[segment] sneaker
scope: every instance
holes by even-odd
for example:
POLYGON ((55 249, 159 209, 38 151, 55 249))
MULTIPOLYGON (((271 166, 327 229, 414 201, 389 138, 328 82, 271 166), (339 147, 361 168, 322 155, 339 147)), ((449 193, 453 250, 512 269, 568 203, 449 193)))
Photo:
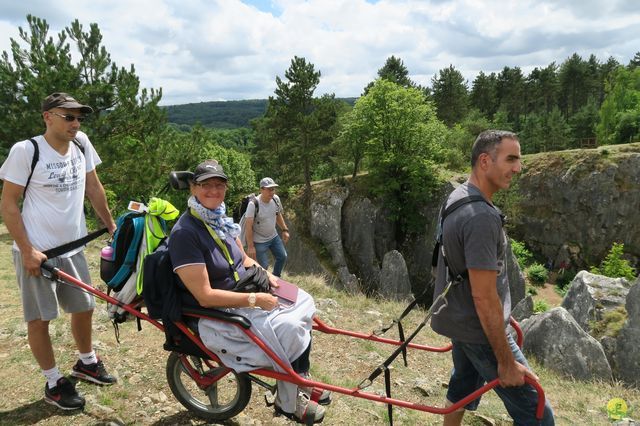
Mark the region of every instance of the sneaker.
POLYGON ((116 383, 117 379, 111 375, 108 374, 102 361, 98 358, 98 362, 90 365, 86 365, 79 359, 74 366, 71 375, 74 377, 97 384, 104 385, 110 385, 116 383))
POLYGON ((47 382, 45 386, 45 402, 56 406, 64 410, 82 409, 85 404, 85 399, 77 393, 74 384, 69 381, 65 376, 57 380, 56 386, 50 389, 47 382))
POLYGON ((294 413, 290 413, 283 411, 278 405, 276 401, 275 406, 275 410, 277 414, 283 415, 296 422, 309 425, 310 424, 320 423, 323 421, 325 414, 325 408, 315 402, 310 400, 308 396, 302 392, 298 392, 298 395, 296 403, 296 409, 294 413))
MULTIPOLYGON (((329 405, 331 402, 331 392, 327 390, 318 388, 310 387, 298 386, 299 391, 307 395, 309 399, 313 401, 317 401, 321 405, 329 405)), ((302 373, 301 376, 308 380, 312 379, 309 373, 302 373)))

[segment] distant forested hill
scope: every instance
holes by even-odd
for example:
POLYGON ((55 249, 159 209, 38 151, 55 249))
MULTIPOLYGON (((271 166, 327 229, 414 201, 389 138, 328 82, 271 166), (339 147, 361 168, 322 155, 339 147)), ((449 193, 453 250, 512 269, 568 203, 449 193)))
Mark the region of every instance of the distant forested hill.
POLYGON ((198 123, 205 127, 218 128, 228 128, 249 127, 250 120, 261 116, 266 112, 267 99, 260 99, 258 100, 216 101, 167 106, 168 121, 175 124, 192 126, 198 123))
MULTIPOLYGON (((163 107, 167 110, 168 117, 168 121, 179 126, 192 126, 198 123, 205 127, 229 129, 243 127, 248 127, 251 120, 255 118, 260 117, 265 113, 267 105, 267 99, 258 99, 254 100, 217 101, 183 104, 163 107)), ((352 106, 355 102, 356 98, 341 98, 352 106)))

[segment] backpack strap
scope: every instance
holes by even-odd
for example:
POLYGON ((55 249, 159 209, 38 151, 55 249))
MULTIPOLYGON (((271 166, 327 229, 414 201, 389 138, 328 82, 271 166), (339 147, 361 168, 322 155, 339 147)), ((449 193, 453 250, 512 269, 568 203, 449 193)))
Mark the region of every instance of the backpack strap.
POLYGON ((108 231, 108 228, 103 228, 88 234, 81 238, 54 248, 42 252, 47 256, 48 259, 52 259, 77 248, 85 245, 89 242, 108 231))
MULTIPOLYGON (((443 228, 444 220, 452 213, 460 207, 466 204, 474 202, 484 202, 493 208, 496 208, 481 195, 469 195, 453 202, 453 203, 445 208, 448 199, 444 202, 440 210, 440 214, 436 236, 436 240, 432 256, 432 267, 436 269, 438 260, 439 253, 442 252, 444 262, 449 274, 450 271, 443 244, 443 228)), ((463 279, 468 277, 468 272, 465 270, 455 276, 456 279, 463 279)), ((454 277, 450 277, 453 281, 454 277)))
POLYGON ((26 197, 26 191, 32 177, 34 170, 39 159, 39 148, 37 143, 34 138, 32 138, 28 140, 30 140, 34 148, 34 153, 32 159, 30 171, 27 181, 24 187, 23 194, 23 198, 26 197))
POLYGON ((259 202, 258 197, 254 194, 253 193, 249 201, 253 203, 255 208, 254 215, 254 220, 257 219, 258 214, 259 210, 259 202))

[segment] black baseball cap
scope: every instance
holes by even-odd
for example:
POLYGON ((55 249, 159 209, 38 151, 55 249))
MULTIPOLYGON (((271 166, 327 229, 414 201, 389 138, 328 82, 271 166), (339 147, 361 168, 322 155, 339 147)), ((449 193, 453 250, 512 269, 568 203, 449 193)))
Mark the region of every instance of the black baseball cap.
POLYGON ((46 97, 42 103, 42 112, 48 111, 54 108, 75 109, 80 109, 81 113, 86 114, 92 113, 93 109, 89 106, 81 104, 74 98, 66 93, 60 92, 56 92, 46 97))
POLYGON ((204 161, 197 166, 195 170, 192 178, 194 182, 201 182, 207 179, 217 177, 223 179, 227 182, 228 178, 226 174, 225 174, 222 166, 215 160, 210 160, 204 161))

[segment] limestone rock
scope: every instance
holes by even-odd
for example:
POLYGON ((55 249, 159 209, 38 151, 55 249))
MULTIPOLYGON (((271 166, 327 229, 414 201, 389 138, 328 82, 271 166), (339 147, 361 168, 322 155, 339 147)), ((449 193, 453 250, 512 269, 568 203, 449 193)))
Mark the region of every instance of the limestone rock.
POLYGON ((599 379, 608 381, 612 380, 612 372, 602 347, 599 342, 585 332, 564 308, 558 307, 523 321, 524 342, 523 349, 526 354, 533 356, 545 367, 575 379, 586 380, 599 379))
POLYGON ((603 315, 606 311, 611 310, 623 305, 628 291, 628 282, 623 278, 611 278, 593 274, 586 271, 580 271, 571 283, 568 291, 562 303, 562 307, 566 309, 573 317, 583 330, 589 333, 589 321, 600 321, 603 315))
POLYGON ((382 268, 380 276, 380 283, 379 294, 388 299, 403 301, 408 301, 413 299, 411 291, 411 286, 405 261, 400 252, 396 250, 392 250, 384 256, 382 268))
POLYGON ((627 321, 618 335, 616 339, 616 376, 624 382, 633 386, 640 387, 640 282, 636 281, 636 283, 630 290, 626 299, 627 321))

